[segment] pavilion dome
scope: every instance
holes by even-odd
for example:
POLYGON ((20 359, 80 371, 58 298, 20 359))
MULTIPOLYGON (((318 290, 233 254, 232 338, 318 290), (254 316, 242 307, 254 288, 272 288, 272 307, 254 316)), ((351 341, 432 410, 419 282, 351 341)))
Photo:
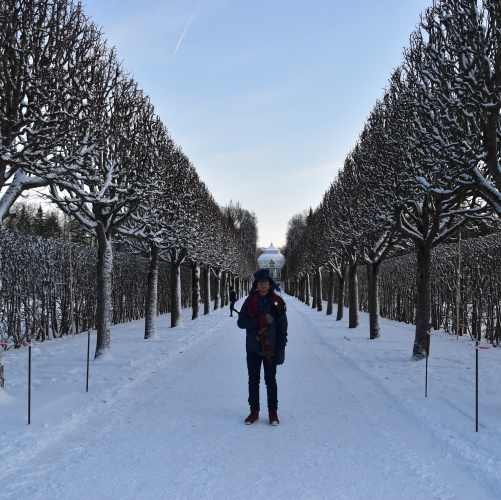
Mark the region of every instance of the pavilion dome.
POLYGON ((275 265, 281 267, 285 259, 282 254, 278 250, 272 243, 258 258, 257 260, 260 267, 264 265, 275 265))

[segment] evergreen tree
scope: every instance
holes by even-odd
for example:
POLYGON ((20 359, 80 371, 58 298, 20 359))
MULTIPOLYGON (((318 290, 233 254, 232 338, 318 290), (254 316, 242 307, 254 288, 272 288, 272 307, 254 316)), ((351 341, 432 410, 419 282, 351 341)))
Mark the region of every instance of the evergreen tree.
POLYGON ((33 219, 31 211, 27 205, 23 203, 20 208, 19 212, 16 215, 15 225, 15 229, 26 234, 30 233, 32 229, 32 225, 33 219))
POLYGON ((38 236, 45 236, 45 214, 40 204, 35 214, 32 225, 32 233, 38 236))
POLYGON ((52 211, 46 215, 44 223, 44 236, 52 238, 60 238, 62 231, 61 226, 57 212, 52 211))

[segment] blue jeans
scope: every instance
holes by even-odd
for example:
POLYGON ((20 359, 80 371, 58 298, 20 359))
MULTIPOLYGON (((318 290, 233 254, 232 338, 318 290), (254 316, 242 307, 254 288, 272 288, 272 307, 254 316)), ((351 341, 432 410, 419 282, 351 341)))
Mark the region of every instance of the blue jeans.
POLYGON ((259 388, 261 376, 261 364, 263 364, 264 370, 264 377, 267 390, 267 396, 268 410, 270 411, 279 409, 278 408, 276 374, 277 365, 274 357, 272 365, 260 354, 256 352, 247 352, 247 362, 249 381, 249 398, 248 400, 251 410, 260 410, 259 388))

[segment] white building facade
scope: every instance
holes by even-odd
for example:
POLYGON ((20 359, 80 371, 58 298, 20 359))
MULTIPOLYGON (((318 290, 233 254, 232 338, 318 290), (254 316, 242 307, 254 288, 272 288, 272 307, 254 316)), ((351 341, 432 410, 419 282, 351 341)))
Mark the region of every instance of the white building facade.
POLYGON ((257 259, 258 265, 261 269, 268 269, 272 277, 277 284, 281 287, 281 273, 283 264, 285 260, 282 254, 279 253, 278 249, 271 244, 257 259))

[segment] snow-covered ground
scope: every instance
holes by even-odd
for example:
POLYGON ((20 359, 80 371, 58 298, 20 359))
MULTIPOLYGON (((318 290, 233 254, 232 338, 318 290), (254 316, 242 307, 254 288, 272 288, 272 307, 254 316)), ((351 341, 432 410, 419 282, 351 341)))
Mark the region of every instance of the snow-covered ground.
MULTIPOLYGON (((338 322, 288 296, 289 336, 285 364, 277 369, 280 427, 270 427, 265 410, 256 424, 246 427, 243 422, 248 413, 244 331, 238 329, 227 307, 191 322, 191 310, 183 310, 184 326, 171 329, 169 315, 158 317, 159 340, 143 340, 143 321, 114 326, 112 333, 112 359, 90 361, 90 393, 85 393, 87 335, 45 343, 32 348, 32 424, 27 426, 27 348, 5 352, 6 389, 0 396, 0 499, 292 499, 501 499, 501 349, 480 350, 480 429, 475 433, 475 348, 439 332, 431 338, 427 399, 424 395, 424 362, 410 362, 414 331, 413 326, 382 320, 383 337, 368 341, 368 316, 361 313, 361 327, 348 330, 347 320, 338 322)), ((266 409, 264 381, 261 388, 262 411, 266 409)))

